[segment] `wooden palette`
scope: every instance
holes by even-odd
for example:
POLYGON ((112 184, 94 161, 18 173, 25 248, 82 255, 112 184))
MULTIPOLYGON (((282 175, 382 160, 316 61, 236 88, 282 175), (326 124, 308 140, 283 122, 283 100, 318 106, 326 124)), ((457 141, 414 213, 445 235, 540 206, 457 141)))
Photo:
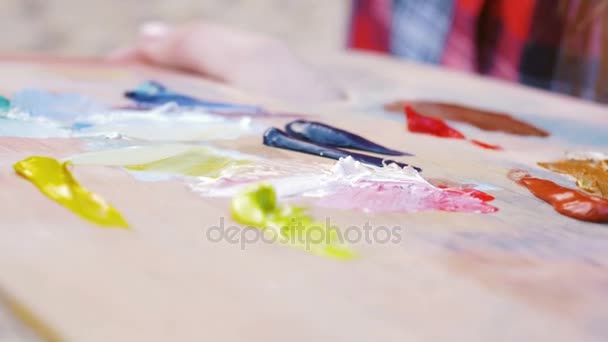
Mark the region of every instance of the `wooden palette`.
MULTIPOLYGON (((291 248, 259 242, 245 245, 209 241, 205 233, 223 219, 226 226, 234 225, 229 216, 229 199, 200 198, 179 181, 141 183, 119 168, 79 166, 73 170, 82 185, 102 195, 125 215, 134 230, 99 229, 41 195, 36 188, 13 173, 12 163, 34 154, 65 158, 86 148, 78 139, 35 139, 0 137, 0 287, 6 300, 25 308, 61 340, 76 341, 271 341, 278 340, 301 341, 500 341, 533 340, 569 341, 608 340, 608 226, 577 221, 561 215, 506 177, 509 170, 517 167, 573 188, 575 182, 537 167, 535 162, 561 159, 566 151, 608 151, 608 109, 602 106, 515 85, 369 55, 352 54, 309 59, 347 90, 348 100, 323 104, 288 104, 195 78, 142 66, 105 64, 95 61, 7 58, 0 63, 0 94, 8 95, 27 86, 65 92, 77 92, 114 105, 126 104, 120 93, 147 79, 158 79, 174 89, 203 98, 264 105, 275 110, 302 113, 417 156, 398 159, 424 168, 423 177, 492 185, 498 213, 487 215, 438 212, 380 215, 312 208, 315 217, 341 227, 365 225, 401 227, 399 243, 355 244, 360 258, 347 262, 324 259, 291 248), (465 135, 503 146, 505 151, 487 151, 466 142, 408 133, 403 116, 382 111, 382 105, 400 99, 441 100, 506 112, 551 132, 548 138, 523 137, 482 131, 464 124, 456 125, 465 135)), ((331 165, 331 160, 265 147, 258 136, 217 144, 260 156, 331 165)), ((42 338, 40 331, 11 318, 15 306, 5 305, 0 313, 0 336, 18 336, 24 340, 42 338)), ((265 121, 280 127, 289 120, 276 118, 265 121)))

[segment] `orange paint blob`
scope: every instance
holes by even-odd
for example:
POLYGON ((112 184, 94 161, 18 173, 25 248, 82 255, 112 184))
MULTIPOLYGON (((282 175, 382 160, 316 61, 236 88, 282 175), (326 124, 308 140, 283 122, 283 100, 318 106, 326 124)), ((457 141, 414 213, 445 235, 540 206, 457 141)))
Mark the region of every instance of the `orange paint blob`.
POLYGON ((608 199, 608 161, 604 160, 586 160, 570 159, 553 162, 539 162, 538 165, 549 170, 557 173, 569 175, 576 179, 577 186, 582 189, 593 194, 601 196, 608 199))
POLYGON ((566 188, 548 180, 533 177, 521 170, 514 170, 509 173, 509 178, 524 186, 538 198, 552 205, 556 211, 563 215, 580 220, 591 222, 603 223, 608 222, 608 200, 595 196, 589 195, 583 192, 566 188))

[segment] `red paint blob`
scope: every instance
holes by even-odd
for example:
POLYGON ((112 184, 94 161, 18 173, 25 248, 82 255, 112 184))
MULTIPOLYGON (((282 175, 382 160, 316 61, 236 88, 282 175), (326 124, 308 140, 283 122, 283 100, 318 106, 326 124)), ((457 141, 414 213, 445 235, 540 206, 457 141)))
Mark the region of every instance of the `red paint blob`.
POLYGON ((463 134, 447 125, 443 120, 424 116, 415 111, 412 107, 406 105, 405 109, 407 120, 408 130, 415 133, 420 133, 432 135, 439 137, 447 138, 464 139, 465 137, 463 134))
POLYGON ((474 189, 463 189, 462 191, 469 194, 470 196, 481 200, 485 202, 494 201, 495 197, 491 195, 481 191, 474 189))
POLYGON ((409 105, 419 112, 423 113, 427 116, 455 122, 460 122, 469 124, 486 131, 494 131, 525 136, 532 136, 545 137, 549 135, 547 132, 526 122, 519 120, 505 113, 494 112, 483 109, 470 107, 453 103, 422 101, 398 101, 385 105, 385 110, 395 112, 403 113, 405 106, 409 105))
POLYGON ((494 145, 482 142, 478 140, 472 139, 471 138, 471 142, 475 145, 479 146, 486 149, 495 150, 503 150, 501 149, 503 148, 498 145, 494 145))
POLYGON ((466 195, 470 197, 475 198, 484 202, 488 202, 492 201, 496 198, 484 192, 474 189, 442 189, 445 191, 449 193, 454 194, 466 195))
POLYGON ((599 223, 608 222, 608 200, 564 187, 548 180, 533 177, 521 170, 514 170, 509 173, 509 178, 528 188, 535 196, 552 205, 560 214, 580 220, 599 223))
MULTIPOLYGON (((455 129, 451 127, 442 120, 437 118, 425 116, 417 112, 410 106, 406 106, 405 111, 407 119, 408 129, 410 132, 427 134, 444 138, 465 139, 464 135, 455 129)), ((482 142, 478 140, 472 139, 471 142, 475 145, 486 149, 495 150, 502 150, 502 147, 482 142)))

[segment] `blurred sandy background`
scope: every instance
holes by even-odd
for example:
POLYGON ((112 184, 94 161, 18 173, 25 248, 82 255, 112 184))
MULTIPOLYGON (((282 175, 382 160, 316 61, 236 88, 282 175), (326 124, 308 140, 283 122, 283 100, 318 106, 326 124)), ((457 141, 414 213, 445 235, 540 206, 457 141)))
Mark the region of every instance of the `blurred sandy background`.
POLYGON ((349 0, 0 0, 0 52, 39 52, 43 53, 89 55, 102 54, 131 42, 140 25, 145 22, 161 20, 170 23, 178 23, 198 19, 209 20, 249 30, 263 32, 284 39, 293 47, 300 50, 332 50, 344 48, 349 0))

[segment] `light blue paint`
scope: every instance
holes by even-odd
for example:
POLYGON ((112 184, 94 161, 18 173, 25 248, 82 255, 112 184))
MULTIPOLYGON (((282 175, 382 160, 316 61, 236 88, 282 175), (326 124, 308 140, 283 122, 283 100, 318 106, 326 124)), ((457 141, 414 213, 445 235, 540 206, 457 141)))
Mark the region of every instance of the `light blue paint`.
POLYGON ((46 123, 31 121, 18 120, 0 117, 0 136, 24 137, 33 138, 67 137, 70 137, 70 131, 59 126, 48 123, 46 123))
POLYGON ((92 123, 82 122, 76 122, 72 125, 71 129, 75 131, 77 131, 93 127, 94 126, 92 123))
POLYGON ((65 123, 71 123, 79 117, 87 116, 95 113, 99 113, 105 111, 106 107, 89 98, 76 94, 65 94, 53 93, 38 89, 26 89, 16 93, 13 98, 12 104, 12 108, 17 108, 33 117, 43 117, 48 119, 65 123))

